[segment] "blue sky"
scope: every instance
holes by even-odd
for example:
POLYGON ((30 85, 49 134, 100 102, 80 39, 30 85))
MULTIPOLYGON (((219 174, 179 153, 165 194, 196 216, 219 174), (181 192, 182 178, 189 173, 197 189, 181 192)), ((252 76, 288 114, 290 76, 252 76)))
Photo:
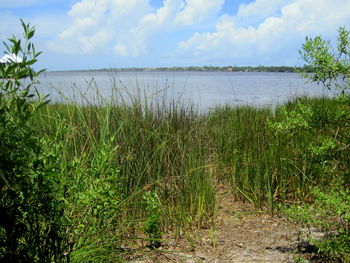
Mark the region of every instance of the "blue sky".
MULTIPOLYGON (((100 68, 121 67, 195 66, 212 65, 224 66, 229 65, 286 65, 291 66, 304 64, 299 58, 298 51, 307 36, 321 35, 328 40, 336 39, 337 27, 350 25, 350 0, 0 0, 0 39, 4 40, 12 35, 20 33, 19 18, 36 26, 36 35, 33 41, 38 49, 43 51, 37 66, 51 70, 92 69, 100 68)), ((0 50, 3 54, 2 46, 0 50)))

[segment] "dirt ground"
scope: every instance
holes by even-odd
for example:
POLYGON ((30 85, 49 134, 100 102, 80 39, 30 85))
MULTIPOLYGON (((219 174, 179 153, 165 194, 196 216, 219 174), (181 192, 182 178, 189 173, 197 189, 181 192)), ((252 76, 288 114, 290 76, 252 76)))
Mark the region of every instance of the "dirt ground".
MULTIPOLYGON (((170 238, 166 239, 162 247, 157 250, 146 253, 137 258, 133 258, 130 262, 138 263, 159 262, 172 262, 195 263, 205 262, 220 263, 238 262, 242 263, 275 262, 287 263, 303 261, 295 261, 304 252, 304 257, 315 258, 313 249, 305 240, 307 231, 278 215, 273 216, 267 212, 260 212, 250 204, 235 200, 230 191, 222 187, 218 192, 218 203, 217 220, 213 229, 202 229, 190 234, 176 240, 170 238)), ((303 262, 323 262, 316 259, 303 262)), ((314 236, 323 234, 314 230, 314 236)))

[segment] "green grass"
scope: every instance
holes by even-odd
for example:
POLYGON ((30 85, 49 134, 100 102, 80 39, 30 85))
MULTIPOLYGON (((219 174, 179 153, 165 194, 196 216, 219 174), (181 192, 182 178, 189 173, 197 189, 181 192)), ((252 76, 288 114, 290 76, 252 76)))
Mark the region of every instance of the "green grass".
MULTIPOLYGON (((142 198, 144 192, 155 192, 159 198, 160 222, 157 227, 164 231, 177 231, 208 224, 214 213, 215 205, 215 196, 213 178, 207 171, 210 165, 207 161, 209 154, 208 135, 204 130, 206 119, 199 115, 190 108, 177 108, 175 103, 169 108, 159 108, 144 106, 135 102, 131 105, 116 105, 110 104, 100 105, 52 104, 42 108, 33 121, 39 137, 48 137, 56 154, 60 157, 61 182, 66 186, 65 201, 67 205, 66 211, 71 223, 70 229, 72 240, 77 240, 74 249, 84 251, 86 247, 93 243, 101 243, 98 251, 105 251, 102 247, 118 244, 122 246, 125 241, 138 240, 141 236, 147 243, 147 233, 143 233, 143 225, 150 217, 147 205, 142 198)), ((80 253, 74 252, 74 258, 80 253)))
POLYGON ((148 238, 154 236, 160 237, 160 233, 185 231, 210 224, 214 217, 216 205, 215 188, 217 182, 229 183, 236 196, 248 201, 260 208, 269 208, 273 213, 277 203, 293 202, 310 198, 310 186, 329 186, 335 177, 344 177, 349 174, 349 139, 348 104, 337 99, 321 98, 317 99, 303 98, 275 109, 244 107, 222 107, 201 115, 192 107, 187 107, 174 102, 168 105, 164 102, 142 102, 139 97, 128 104, 114 101, 80 105, 70 103, 45 105, 32 121, 38 135, 49 140, 55 153, 60 159, 60 177, 65 189, 66 214, 70 223, 68 229, 73 245, 72 262, 87 261, 86 257, 90 257, 91 262, 105 262, 108 253, 122 247, 135 247, 155 241, 148 238), (152 210, 142 197, 147 192, 154 194, 156 207, 152 210), (91 247, 99 253, 87 253, 91 247), (153 225, 144 232, 146 223, 153 225), (343 119, 336 117, 344 110, 343 119))

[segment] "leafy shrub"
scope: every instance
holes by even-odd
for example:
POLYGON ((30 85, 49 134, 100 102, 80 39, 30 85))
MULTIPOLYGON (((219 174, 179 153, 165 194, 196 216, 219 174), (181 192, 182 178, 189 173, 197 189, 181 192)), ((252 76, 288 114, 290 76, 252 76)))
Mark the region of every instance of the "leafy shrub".
POLYGON ((35 31, 33 27, 21 21, 24 32, 24 48, 22 48, 22 40, 15 37, 9 39, 10 44, 4 43, 8 53, 23 56, 23 61, 18 63, 12 62, 0 65, 0 215, 0 262, 62 262, 68 259, 67 243, 65 239, 64 210, 62 203, 62 188, 59 183, 57 169, 58 165, 56 155, 44 151, 49 143, 35 136, 33 129, 28 123, 38 109, 49 101, 31 89, 40 71, 38 73, 30 66, 36 62, 40 52, 36 52, 34 46, 30 41, 35 31), (24 81, 20 81, 24 77, 29 77, 24 81), (29 84, 25 84, 28 80, 29 84))
POLYGON ((321 83, 329 89, 336 87, 340 89, 344 94, 350 87, 350 31, 344 27, 340 27, 338 31, 338 39, 336 48, 332 48, 329 41, 324 41, 320 35, 314 38, 306 38, 306 41, 300 52, 302 58, 313 71, 310 73, 303 72, 304 76, 314 82, 321 83))
POLYGON ((309 66, 313 69, 313 73, 304 73, 310 80, 322 84, 330 89, 335 87, 341 90, 341 94, 335 99, 336 105, 322 107, 310 106, 311 114, 295 115, 288 116, 285 122, 274 124, 274 128, 278 131, 286 131, 285 123, 302 123, 304 127, 310 127, 316 132, 303 153, 304 158, 308 160, 309 171, 313 171, 314 176, 318 177, 317 186, 310 184, 310 195, 307 199, 311 202, 293 206, 285 211, 289 217, 308 226, 316 226, 325 232, 325 237, 320 240, 311 240, 318 248, 320 252, 324 253, 332 259, 341 262, 350 262, 350 192, 349 188, 350 138, 349 126, 350 106, 350 97, 347 93, 350 83, 350 59, 350 32, 342 27, 339 31, 336 53, 331 51, 330 42, 324 40, 319 36, 315 38, 307 38, 300 53, 309 66), (306 126, 301 120, 308 120, 306 126))
POLYGON ((161 210, 160 205, 159 198, 156 192, 155 191, 153 192, 147 191, 143 193, 143 200, 146 206, 146 210, 148 211, 148 215, 147 219, 144 224, 144 229, 145 233, 149 236, 150 244, 151 248, 156 248, 160 247, 161 243, 162 232, 161 231, 161 210))
POLYGON ((319 240, 313 239, 311 235, 309 236, 311 242, 318 247, 319 252, 323 253, 332 259, 342 262, 350 262, 350 192, 348 189, 344 189, 337 184, 331 188, 326 189, 315 188, 311 191, 314 198, 313 203, 309 204, 305 203, 301 205, 294 205, 284 211, 287 216, 297 222, 303 224, 309 228, 312 227, 316 227, 325 233, 325 236, 319 240))
POLYGON ((70 172, 75 175, 70 179, 69 200, 67 211, 70 215, 70 226, 69 233, 72 240, 75 240, 74 252, 72 256, 74 260, 80 257, 80 251, 90 244, 96 242, 100 242, 100 247, 104 247, 105 242, 107 245, 112 239, 114 244, 118 246, 118 232, 121 206, 120 181, 120 172, 115 166, 116 147, 113 146, 114 142, 113 135, 107 142, 101 143, 100 147, 94 150, 94 154, 89 158, 85 153, 79 158, 75 158, 70 164, 70 172))

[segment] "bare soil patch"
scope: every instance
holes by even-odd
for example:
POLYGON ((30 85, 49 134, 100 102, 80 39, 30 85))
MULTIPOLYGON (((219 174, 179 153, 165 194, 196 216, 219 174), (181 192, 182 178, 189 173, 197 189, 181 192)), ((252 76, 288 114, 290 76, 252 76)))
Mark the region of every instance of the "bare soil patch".
POLYGON ((296 262, 296 257, 301 253, 308 254, 308 258, 314 257, 314 252, 308 243, 304 241, 306 229, 303 231, 300 227, 292 223, 283 217, 278 215, 272 216, 268 211, 259 211, 249 203, 237 201, 226 187, 221 187, 218 192, 218 206, 215 227, 211 229, 202 229, 183 236, 177 240, 170 237, 166 238, 162 247, 157 250, 147 252, 137 258, 133 258, 130 262, 146 263, 149 262, 182 262, 187 263, 208 262, 219 263, 238 262, 242 263, 275 262, 287 263, 296 262))

